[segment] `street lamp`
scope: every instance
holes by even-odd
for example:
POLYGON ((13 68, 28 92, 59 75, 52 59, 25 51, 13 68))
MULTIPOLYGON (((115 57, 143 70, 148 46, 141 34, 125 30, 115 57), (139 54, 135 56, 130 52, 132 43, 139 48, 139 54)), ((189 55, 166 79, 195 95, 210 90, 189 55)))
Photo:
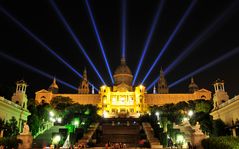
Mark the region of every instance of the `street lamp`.
POLYGON ((55 115, 53 111, 50 111, 49 114, 51 117, 54 117, 55 115))
POLYGON ((156 112, 155 115, 157 116, 157 120, 159 120, 159 112, 156 112))
POLYGON ((60 117, 58 117, 57 120, 58 123, 61 123, 62 122, 62 118, 60 117))
POLYGON ((192 117, 193 113, 194 114, 192 110, 189 110, 188 112, 188 116, 191 117, 192 117))
POLYGON ((74 125, 76 129, 79 125, 79 120, 75 119, 73 125, 74 123, 74 125))
POLYGON ((57 135, 53 137, 52 144, 58 144, 61 139, 61 136, 59 135, 57 135))

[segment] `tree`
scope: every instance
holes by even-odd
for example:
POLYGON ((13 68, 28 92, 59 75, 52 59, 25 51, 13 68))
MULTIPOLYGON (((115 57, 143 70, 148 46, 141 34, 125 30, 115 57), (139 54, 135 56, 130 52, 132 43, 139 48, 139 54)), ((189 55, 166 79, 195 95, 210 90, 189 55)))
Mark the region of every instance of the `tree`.
POLYGON ((5 123, 5 126, 4 137, 13 137, 18 135, 19 133, 19 128, 17 126, 17 121, 15 117, 12 117, 9 121, 5 123))
POLYGON ((225 136, 227 133, 225 127, 226 129, 226 126, 224 122, 220 119, 216 119, 218 120, 213 120, 213 124, 212 135, 215 136, 225 136))
POLYGON ((212 131, 212 121, 213 121, 212 117, 209 113, 201 112, 197 112, 191 117, 190 122, 193 126, 194 124, 195 126, 196 122, 199 122, 201 126, 202 131, 205 132, 210 133, 211 135, 212 131))
POLYGON ((209 113, 211 110, 213 106, 212 105, 212 101, 201 100, 197 100, 199 101, 196 101, 195 110, 197 112, 202 112, 209 113))
POLYGON ((67 97, 59 96, 57 96, 53 98, 52 99, 50 103, 50 104, 54 109, 59 110, 63 110, 67 107, 73 104, 73 100, 71 98, 67 97))
POLYGON ((37 134, 38 133, 41 122, 40 122, 38 113, 37 108, 35 104, 30 104, 28 107, 29 112, 30 110, 31 115, 28 116, 28 120, 27 122, 30 128, 31 132, 33 136, 37 134))
POLYGON ((40 120, 45 121, 49 120, 49 113, 52 109, 50 105, 47 103, 43 103, 45 104, 39 105, 37 107, 37 115, 38 115, 40 120))

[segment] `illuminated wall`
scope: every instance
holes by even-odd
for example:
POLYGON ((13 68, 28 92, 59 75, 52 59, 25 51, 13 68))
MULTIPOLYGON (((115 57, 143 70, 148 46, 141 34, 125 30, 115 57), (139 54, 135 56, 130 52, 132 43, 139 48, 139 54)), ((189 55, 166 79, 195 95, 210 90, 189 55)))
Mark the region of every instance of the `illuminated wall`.
POLYGON ((75 103, 84 104, 88 104, 97 105, 99 109, 98 114, 105 117, 116 117, 119 115, 124 115, 124 114, 128 116, 137 117, 141 114, 143 114, 147 112, 149 106, 156 105, 158 106, 171 103, 177 103, 182 101, 186 101, 200 99, 211 100, 211 92, 205 89, 201 89, 193 93, 163 94, 146 94, 145 87, 141 85, 134 88, 133 91, 129 90, 129 86, 125 84, 120 85, 111 87, 105 86, 100 87, 99 94, 54 94, 44 89, 36 92, 36 96, 35 100, 39 103, 45 102, 50 104, 51 99, 57 96, 70 97, 75 103))
POLYGON ((175 104, 179 102, 192 100, 201 99, 210 100, 211 98, 211 92, 205 89, 201 89, 201 90, 196 91, 193 93, 182 93, 172 94, 174 93, 168 94, 146 94, 145 97, 145 104, 149 106, 156 105, 163 105, 169 103, 173 103, 175 104))
MULTIPOLYGON (((103 116, 108 117, 116 116, 122 114, 126 114, 129 116, 131 116, 138 117, 140 113, 143 113, 146 109, 145 110, 144 97, 145 87, 143 86, 139 86, 134 89, 136 90, 132 92, 130 91, 116 91, 118 92, 111 91, 111 88, 107 86, 102 86, 100 89, 100 93, 99 91, 101 101, 99 107, 101 107, 102 111, 101 111, 103 116)), ((117 90, 122 90, 120 89, 119 89, 117 90)))

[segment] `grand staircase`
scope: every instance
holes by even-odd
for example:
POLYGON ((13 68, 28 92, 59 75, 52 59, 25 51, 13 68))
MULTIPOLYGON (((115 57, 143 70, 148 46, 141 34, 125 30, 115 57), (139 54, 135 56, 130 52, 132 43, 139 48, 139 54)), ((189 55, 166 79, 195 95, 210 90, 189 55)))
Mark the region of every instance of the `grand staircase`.
POLYGON ((39 135, 33 140, 32 147, 34 149, 41 149, 46 146, 50 146, 50 145, 52 141, 51 138, 52 140, 52 134, 60 132, 59 131, 59 129, 64 128, 66 127, 62 126, 52 126, 51 128, 47 130, 43 133, 39 135))
POLYGON ((110 142, 114 144, 114 143, 118 143, 127 144, 127 147, 133 147, 137 146, 138 142, 140 138, 139 137, 140 127, 138 124, 132 125, 127 125, 126 123, 122 123, 118 124, 117 123, 113 124, 103 124, 101 125, 102 133, 101 137, 99 138, 99 142, 101 142, 96 145, 99 146, 105 146, 106 143, 110 142))

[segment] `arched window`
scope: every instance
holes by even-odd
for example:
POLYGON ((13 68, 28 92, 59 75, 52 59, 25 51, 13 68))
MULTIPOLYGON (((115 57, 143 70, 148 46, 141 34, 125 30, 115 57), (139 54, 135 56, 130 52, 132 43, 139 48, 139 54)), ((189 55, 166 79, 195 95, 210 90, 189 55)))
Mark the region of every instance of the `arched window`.
POLYGON ((41 96, 41 99, 45 99, 46 97, 45 96, 41 96))

